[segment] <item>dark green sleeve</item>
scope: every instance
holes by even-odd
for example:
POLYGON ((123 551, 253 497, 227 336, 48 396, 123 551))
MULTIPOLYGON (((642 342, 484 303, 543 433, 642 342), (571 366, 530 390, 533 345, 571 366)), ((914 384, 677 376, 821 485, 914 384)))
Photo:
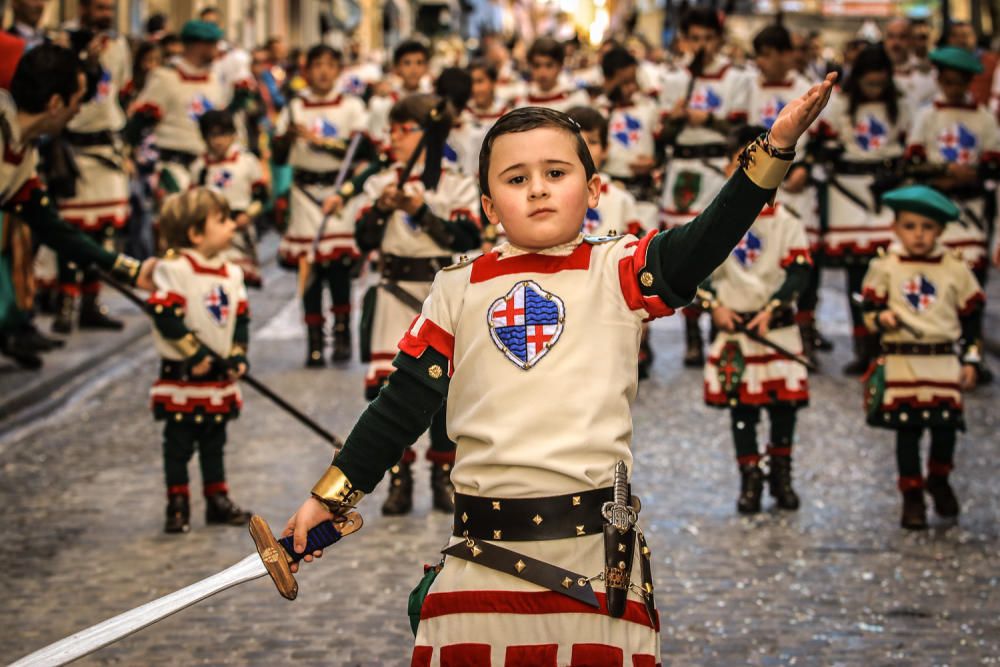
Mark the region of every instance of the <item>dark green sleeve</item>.
POLYGON ((436 364, 441 369, 448 368, 448 359, 429 347, 418 359, 400 351, 394 362, 397 370, 390 375, 386 384, 361 416, 349 435, 342 450, 334 462, 355 487, 369 494, 381 480, 388 469, 397 464, 404 452, 430 425, 433 417, 442 407, 447 391, 447 375, 435 379, 426 371, 436 364))
POLYGON ((656 266, 663 279, 653 284, 666 285, 667 290, 660 289, 660 296, 672 307, 684 306, 693 299, 697 288, 727 257, 756 219, 764 205, 774 197, 775 190, 766 190, 753 183, 743 170, 739 169, 729 179, 719 193, 704 211, 687 225, 659 233, 650 244, 647 266, 656 266))
POLYGON ((807 286, 812 268, 810 264, 806 263, 793 263, 786 268, 785 280, 772 296, 772 300, 776 300, 780 301, 784 304, 788 304, 796 300, 799 294, 803 292, 807 286))

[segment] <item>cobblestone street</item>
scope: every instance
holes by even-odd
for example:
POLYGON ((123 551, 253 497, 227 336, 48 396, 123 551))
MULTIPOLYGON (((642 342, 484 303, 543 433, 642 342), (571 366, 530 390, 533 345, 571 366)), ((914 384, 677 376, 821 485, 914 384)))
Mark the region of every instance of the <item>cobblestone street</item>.
MULTIPOLYGON (((999 385, 982 387, 967 398, 968 432, 960 435, 954 484, 964 509, 957 527, 932 519, 932 530, 916 535, 901 531, 892 434, 864 426, 859 382, 838 372, 848 357, 848 326, 840 273, 826 272, 821 326, 837 343, 836 351, 823 357, 826 373, 812 377, 812 406, 800 414, 795 473, 803 505, 798 513, 767 511, 749 520, 735 514, 738 479, 726 413, 706 408, 701 401, 701 371, 682 369, 682 322, 678 316, 653 324, 656 363, 634 406, 636 468, 632 486, 643 501, 641 521, 653 552, 664 665, 1000 665, 1000 488, 995 479, 1000 448, 999 385)), ((158 367, 147 336, 91 371, 93 379, 63 406, 6 434, 0 442, 0 557, 3 561, 0 658, 5 662, 223 569, 254 550, 245 529, 204 526, 202 498, 193 494, 192 533, 178 537, 162 534, 163 492, 160 430, 147 409, 147 392, 158 367)), ((299 572, 299 600, 283 601, 266 578, 232 589, 90 656, 80 665, 408 665, 412 637, 406 613, 407 595, 448 538, 452 517, 430 511, 428 464, 420 461, 415 513, 409 518, 384 518, 379 514, 384 488, 361 503, 366 527, 299 572)), ((254 375, 343 438, 364 407, 361 364, 312 372, 302 368, 305 346, 293 274, 270 271, 266 291, 250 294, 255 324, 250 346, 254 375)), ((230 426, 227 465, 233 499, 265 517, 277 534, 332 457, 328 446, 246 387, 244 415, 230 426)), ((192 489, 201 488, 194 461, 192 489)))

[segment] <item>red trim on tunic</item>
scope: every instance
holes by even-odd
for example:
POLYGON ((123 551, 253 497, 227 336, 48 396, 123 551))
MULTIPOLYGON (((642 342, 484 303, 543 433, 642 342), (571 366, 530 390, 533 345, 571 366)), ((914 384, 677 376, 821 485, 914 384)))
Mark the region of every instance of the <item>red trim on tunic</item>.
POLYGON ((170 292, 156 291, 147 299, 147 303, 154 306, 158 305, 166 307, 182 306, 186 306, 186 300, 184 296, 175 292, 170 292))
POLYGON ((163 111, 158 105, 148 102, 136 106, 129 112, 133 115, 144 115, 157 122, 161 120, 163 116, 163 111))
MULTIPOLYGON (((786 402, 800 402, 809 400, 808 380, 803 379, 799 389, 789 389, 784 378, 773 379, 761 382, 761 391, 754 393, 748 392, 746 383, 740 383, 738 400, 741 405, 766 405, 775 401, 786 402)), ((705 383, 704 392, 704 399, 707 404, 711 405, 728 406, 730 398, 725 392, 710 392, 708 383, 705 383)), ((775 355, 782 359, 785 359, 781 355, 775 355)))
MULTIPOLYGON (((31 198, 35 191, 45 188, 37 175, 29 178, 11 198, 8 203, 15 205, 27 203, 31 198)), ((4 159, 6 160, 6 154, 4 159)))
POLYGON ((429 319, 425 319, 416 334, 411 333, 413 326, 419 318, 419 315, 411 324, 398 344, 399 350, 415 358, 420 358, 429 346, 444 356, 449 360, 448 376, 451 377, 454 351, 454 336, 429 319))
POLYGON ((936 109, 952 109, 971 110, 975 110, 979 107, 975 101, 970 101, 959 103, 949 103, 941 100, 937 100, 932 103, 936 109))
POLYGON ((78 228, 82 231, 97 231, 110 226, 116 229, 120 229, 124 227, 127 221, 126 216, 119 216, 111 214, 99 216, 92 220, 87 218, 76 216, 61 216, 65 222, 78 228))
MULTIPOLYGON (((725 74, 731 66, 731 64, 725 64, 716 74, 710 74, 702 73, 697 77, 695 81, 700 80, 712 81, 721 80, 725 74)), ((688 68, 689 75, 691 75, 690 69, 688 68)))
POLYGON ((60 211, 67 210, 101 208, 113 206, 128 205, 128 199, 114 199, 108 200, 80 202, 69 201, 61 203, 59 206, 60 211))
MULTIPOLYGON (((160 405, 168 412, 193 413, 197 407, 202 407, 207 414, 229 414, 233 408, 242 408, 242 401, 237 394, 229 394, 215 399, 204 397, 186 397, 183 403, 175 402, 172 396, 159 394, 152 396, 150 406, 160 405)), ((189 382, 158 380, 153 385, 154 389, 164 386, 210 388, 222 389, 231 386, 234 382, 189 382)))
POLYGON ((919 401, 912 397, 897 397, 889 403, 885 403, 880 407, 880 411, 885 412, 892 412, 897 410, 904 406, 914 409, 926 409, 933 408, 948 407, 956 411, 961 411, 961 404, 952 397, 935 397, 928 401, 919 401))
POLYGON ((904 161, 911 161, 917 158, 923 161, 927 160, 926 148, 921 144, 913 144, 905 148, 903 158, 904 161))
POLYGON ((805 264, 811 266, 813 262, 810 252, 807 248, 794 248, 789 250, 788 254, 783 258, 780 264, 782 268, 786 268, 795 263, 798 257, 803 257, 805 260, 805 264))
POLYGON ((440 667, 489 667, 491 663, 491 652, 492 648, 489 644, 475 643, 459 643, 440 647, 440 667))
POLYGON ((939 264, 942 260, 942 254, 934 257, 913 257, 900 255, 896 257, 900 262, 911 263, 918 263, 939 264))
MULTIPOLYGON (((887 248, 891 242, 890 240, 873 240, 863 244, 854 240, 837 243, 833 243, 825 239, 823 244, 826 255, 840 257, 848 254, 855 255, 876 255, 879 248, 887 248)), ((839 232, 839 229, 832 229, 827 232, 839 232)))
POLYGON ((343 96, 339 94, 334 99, 330 100, 311 101, 301 97, 298 98, 302 103, 305 108, 320 108, 337 106, 341 104, 343 96))
POLYGON ((658 232, 651 231, 640 241, 629 243, 626 247, 636 246, 634 252, 620 260, 618 269, 620 286, 626 303, 631 310, 638 310, 643 309, 650 314, 650 319, 672 315, 675 311, 666 304, 660 296, 643 294, 639 282, 639 276, 644 270, 647 263, 646 258, 649 245, 655 237, 658 232))
POLYGON ((445 465, 443 464, 453 465, 455 461, 455 451, 437 451, 428 449, 426 455, 427 460, 439 465, 445 465))
POLYGON ((411 659, 411 667, 430 667, 433 654, 433 647, 427 646, 414 646, 411 659))
POLYGON ((593 643, 573 644, 571 658, 571 665, 603 667, 624 667, 624 653, 622 649, 616 646, 593 643))
POLYGON ((191 255, 184 253, 183 256, 188 262, 195 273, 211 275, 215 275, 220 277, 227 278, 228 274, 226 266, 224 263, 218 268, 207 267, 199 263, 191 255))
POLYGON ((914 388, 930 388, 928 387, 960 391, 960 385, 956 382, 949 382, 925 380, 914 380, 912 381, 887 381, 885 385, 887 389, 914 388))
POLYGON ((558 652, 559 644, 539 644, 535 645, 515 645, 506 647, 504 665, 512 667, 520 666, 545 667, 557 667, 558 652))
POLYGON ((172 68, 177 74, 180 79, 185 82, 196 83, 203 83, 209 81, 209 73, 201 74, 189 74, 178 68, 172 68))
POLYGON ((483 282, 501 276, 523 273, 553 274, 566 270, 589 270, 593 245, 583 242, 572 253, 566 256, 543 255, 534 253, 501 259, 499 254, 492 252, 483 255, 473 262, 470 280, 472 284, 483 282))
POLYGON ((862 297, 864 301, 879 305, 887 303, 888 299, 888 295, 879 295, 873 287, 869 286, 865 286, 862 290, 862 297))
POLYGON ((959 316, 966 316, 985 304, 985 295, 982 291, 978 291, 970 297, 959 309, 959 316))
MULTIPOLYGON (((498 613, 530 615, 536 614, 587 613, 607 615, 606 594, 599 592, 595 593, 601 608, 596 608, 558 593, 548 591, 538 592, 486 591, 456 591, 441 593, 431 593, 426 597, 421 610, 421 620, 454 614, 498 613)), ((620 620, 634 623, 659 631, 660 627, 658 612, 656 616, 655 624, 651 623, 644 604, 638 601, 628 600, 624 614, 620 620)))
POLYGON ((237 309, 237 316, 249 316, 249 304, 247 300, 242 300, 238 302, 237 309))
POLYGON ((659 667, 659 663, 656 663, 654 655, 644 654, 632 654, 632 663, 633 667, 659 667))

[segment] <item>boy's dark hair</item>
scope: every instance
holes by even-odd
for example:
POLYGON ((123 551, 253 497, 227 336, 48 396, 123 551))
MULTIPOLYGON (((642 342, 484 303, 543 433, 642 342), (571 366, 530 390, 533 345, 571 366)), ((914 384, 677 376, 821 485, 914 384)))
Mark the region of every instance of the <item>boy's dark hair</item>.
POLYGON ((155 13, 149 16, 145 24, 145 31, 147 35, 152 35, 165 29, 167 22, 167 18, 165 14, 161 13, 155 13))
POLYGON ((449 101, 455 111, 459 112, 467 106, 472 90, 472 78, 469 72, 461 68, 449 67, 442 71, 435 83, 435 93, 449 101))
POLYGON ((204 20, 207 15, 214 14, 219 14, 220 12, 218 8, 214 6, 207 6, 198 11, 198 18, 204 20))
POLYGON ((487 198, 491 196, 488 181, 488 174, 493 144, 498 137, 508 134, 523 132, 546 127, 564 130, 574 136, 576 144, 576 153, 584 167, 588 181, 597 171, 589 149, 580 132, 580 126, 565 113, 542 107, 524 107, 510 112, 501 117, 488 132, 484 138, 479 157, 479 183, 481 191, 487 198))
POLYGON ((188 231, 192 229, 199 233, 204 233, 207 217, 214 212, 221 212, 225 216, 229 216, 229 205, 221 193, 206 187, 196 187, 170 196, 165 199, 161 208, 159 223, 160 238, 168 249, 192 247, 188 231))
POLYGON ((887 83, 880 100, 886 107, 887 114, 892 122, 896 122, 898 116, 899 94, 892 77, 894 66, 883 46, 879 44, 875 44, 865 47, 855 58, 849 76, 843 85, 843 91, 847 95, 849 106, 849 113, 852 120, 856 120, 857 109, 866 101, 861 89, 860 80, 865 74, 881 71, 887 73, 887 83))
POLYGON ((771 24, 762 29, 753 39, 753 48, 756 55, 761 55, 765 49, 773 49, 781 53, 785 53, 792 50, 792 45, 791 36, 788 30, 784 26, 776 24, 771 24))
POLYGON ((332 47, 325 44, 318 44, 313 46, 307 51, 306 60, 306 68, 311 67, 314 62, 323 56, 328 56, 334 60, 339 66, 342 62, 342 55, 340 51, 332 47))
POLYGON ((577 106, 568 110, 567 114, 573 121, 577 123, 581 131, 586 132, 598 131, 601 141, 602 146, 606 149, 608 145, 608 134, 609 122, 607 118, 595 108, 581 106, 577 106))
POLYGON ((488 78, 495 83, 498 79, 498 70, 496 66, 484 58, 477 58, 470 62, 468 69, 470 74, 476 70, 482 70, 486 76, 488 78))
POLYGON ((211 135, 220 133, 227 134, 235 134, 236 130, 235 123, 232 115, 229 111, 212 109, 199 116, 198 123, 201 135, 207 141, 211 135))
POLYGON ((171 45, 181 43, 180 37, 175 33, 167 33, 161 37, 158 43, 165 56, 171 45))
POLYGON ((606 79, 610 79, 616 75, 619 71, 638 65, 637 59, 623 47, 619 46, 614 46, 605 53, 601 59, 601 67, 603 75, 606 79))
POLYGON ((721 36, 723 32, 723 26, 717 11, 706 7, 694 7, 689 9, 684 14, 681 19, 680 26, 682 33, 687 34, 693 26, 703 27, 712 30, 721 36))
POLYGON ((430 51, 427 45, 420 41, 416 40, 408 40, 399 44, 394 51, 392 61, 394 66, 398 65, 404 56, 411 54, 418 53, 423 55, 426 61, 430 59, 430 51))
MULTIPOLYGON (((439 96, 428 94, 412 94, 395 103, 389 111, 389 123, 400 123, 415 122, 426 127, 430 113, 437 105, 440 100, 439 96)), ((453 124, 454 114, 450 105, 446 107, 442 121, 448 128, 453 124)))
POLYGON ((527 53, 527 60, 530 65, 534 57, 538 56, 551 58, 561 65, 565 62, 565 48, 563 44, 554 38, 548 37, 540 37, 533 42, 527 53))
POLYGON ((26 52, 21 58, 15 70, 10 86, 10 91, 18 110, 29 113, 42 113, 52 96, 57 94, 67 105, 80 88, 79 75, 82 71, 82 64, 78 57, 68 49, 51 44, 42 44, 26 52))

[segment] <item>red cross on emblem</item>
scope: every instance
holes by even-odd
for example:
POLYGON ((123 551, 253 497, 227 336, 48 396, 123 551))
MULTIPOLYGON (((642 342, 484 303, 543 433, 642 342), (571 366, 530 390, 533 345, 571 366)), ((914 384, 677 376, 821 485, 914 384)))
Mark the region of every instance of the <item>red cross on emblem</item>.
POLYGON ((515 297, 512 295, 505 299, 505 305, 503 309, 494 311, 493 316, 494 320, 501 320, 505 325, 510 326, 517 324, 516 317, 524 315, 524 308, 517 308, 515 302, 515 297))
POLYGON ((542 348, 548 341, 552 339, 553 335, 545 333, 544 325, 536 325, 528 328, 526 341, 528 345, 534 345, 536 350, 542 349, 542 348))

